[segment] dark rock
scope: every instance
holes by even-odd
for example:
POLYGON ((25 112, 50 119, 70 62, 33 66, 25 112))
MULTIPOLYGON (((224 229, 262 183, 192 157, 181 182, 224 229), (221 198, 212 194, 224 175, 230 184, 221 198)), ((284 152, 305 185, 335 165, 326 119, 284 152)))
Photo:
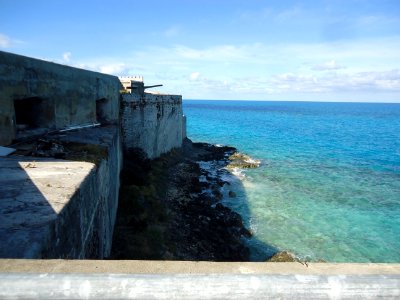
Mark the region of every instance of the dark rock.
MULTIPOLYGON (((249 261, 250 251, 242 239, 251 237, 251 233, 244 225, 241 216, 219 202, 223 196, 220 190, 225 183, 220 177, 223 172, 218 171, 218 176, 211 175, 209 171, 202 170, 197 162, 201 160, 206 161, 223 162, 215 165, 220 168, 228 164, 228 159, 237 149, 230 147, 217 147, 212 145, 200 143, 192 143, 186 139, 182 150, 183 156, 172 162, 168 157, 162 166, 167 166, 162 174, 163 182, 158 178, 157 184, 151 181, 150 175, 153 165, 144 157, 142 162, 133 161, 126 172, 126 176, 133 176, 131 172, 141 172, 142 180, 136 179, 127 181, 123 179, 123 182, 135 182, 135 184, 152 185, 159 188, 158 193, 163 205, 168 212, 167 222, 163 225, 166 229, 164 237, 165 241, 162 248, 165 255, 158 258, 159 259, 200 260, 223 261, 249 261), (207 177, 208 182, 199 182, 200 175, 207 177), (163 190, 159 189, 163 186, 163 190)), ((131 225, 144 229, 154 226, 143 219, 131 219, 131 225)), ((148 211, 148 215, 151 216, 151 208, 142 208, 148 211)), ((127 237, 125 243, 130 243, 127 237)))

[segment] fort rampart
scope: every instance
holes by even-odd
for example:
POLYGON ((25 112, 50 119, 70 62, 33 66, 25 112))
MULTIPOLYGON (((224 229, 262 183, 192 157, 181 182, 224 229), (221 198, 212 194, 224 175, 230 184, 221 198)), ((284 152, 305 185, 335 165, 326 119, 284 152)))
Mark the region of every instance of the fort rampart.
POLYGON ((133 148, 140 148, 152 159, 174 148, 179 148, 185 135, 182 96, 146 93, 144 87, 140 90, 126 90, 117 77, 4 52, 0 52, 0 145, 16 151, 10 155, 0 157, 0 236, 2 243, 0 250, 0 258, 104 258, 110 254, 113 231, 118 203, 119 179, 123 158, 123 152, 133 148))

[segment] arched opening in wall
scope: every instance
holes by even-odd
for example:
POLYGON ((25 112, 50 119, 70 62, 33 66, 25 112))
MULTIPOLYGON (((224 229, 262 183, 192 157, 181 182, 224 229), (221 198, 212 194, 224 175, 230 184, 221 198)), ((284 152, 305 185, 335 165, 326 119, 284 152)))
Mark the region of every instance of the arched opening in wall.
POLYGON ((101 99, 96 100, 96 119, 98 123, 105 124, 109 122, 110 122, 109 113, 108 115, 109 105, 109 100, 105 98, 101 98, 101 99))
POLYGON ((17 134, 24 132, 33 130, 37 131, 41 130, 44 131, 49 129, 55 127, 55 115, 54 106, 53 102, 48 100, 37 97, 30 97, 28 98, 18 99, 14 100, 15 123, 17 134))

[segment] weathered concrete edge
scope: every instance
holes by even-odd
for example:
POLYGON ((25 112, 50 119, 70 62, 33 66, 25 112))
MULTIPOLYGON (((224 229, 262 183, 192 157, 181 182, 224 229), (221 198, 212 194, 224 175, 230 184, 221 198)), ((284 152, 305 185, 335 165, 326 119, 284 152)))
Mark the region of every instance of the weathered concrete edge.
POLYGON ((399 299, 400 293, 400 275, 350 275, 346 276, 324 275, 261 275, 205 274, 207 275, 179 274, 74 274, 0 273, 0 299, 186 299, 305 299, 375 299, 379 298, 392 299, 399 299))
POLYGON ((32 57, 16 53, 11 52, 3 51, 0 50, 0 54, 3 58, 3 60, 6 56, 11 59, 15 59, 17 58, 34 61, 38 63, 43 63, 59 67, 66 69, 71 69, 79 71, 83 71, 92 73, 98 76, 105 77, 103 78, 109 77, 113 77, 119 81, 119 80, 118 76, 106 73, 98 72, 100 71, 89 70, 84 68, 68 65, 58 62, 47 60, 43 58, 36 57, 32 57))
POLYGON ((291 275, 400 275, 400 264, 378 263, 308 263, 307 265, 295 262, 293 263, 271 263, 249 262, 208 262, 202 261, 198 262, 192 261, 149 261, 127 260, 62 260, 58 259, 50 260, 6 259, 0 259, 0 273, 59 273, 68 274, 75 273, 120 274, 268 274, 291 275))

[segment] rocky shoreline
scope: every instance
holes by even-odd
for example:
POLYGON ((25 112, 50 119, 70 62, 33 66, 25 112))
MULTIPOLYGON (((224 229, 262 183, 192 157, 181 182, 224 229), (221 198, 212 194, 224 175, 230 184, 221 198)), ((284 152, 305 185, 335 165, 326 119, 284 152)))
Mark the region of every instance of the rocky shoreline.
MULTIPOLYGON (((206 143, 193 143, 186 138, 181 149, 175 150, 152 161, 146 158, 142 151, 136 150, 125 154, 124 165, 121 175, 121 186, 117 220, 115 226, 112 251, 110 259, 192 260, 221 261, 250 261, 250 251, 246 244, 245 240, 252 237, 252 233, 246 228, 240 215, 222 204, 224 186, 226 197, 236 198, 236 192, 229 188, 230 183, 224 179, 235 174, 240 176, 240 170, 259 167, 259 161, 239 152, 233 147, 211 145, 206 143)), ((50 157, 97 162, 105 155, 103 147, 62 141, 55 139, 43 138, 36 141, 25 143, 17 149, 17 154, 44 157, 50 157)), ((271 258, 266 257, 266 261, 298 261, 293 254, 285 251, 275 253, 271 258)))
MULTIPOLYGON (((244 225, 240 215, 219 202, 223 197, 221 188, 229 183, 223 180, 223 175, 228 173, 227 168, 246 167, 255 167, 260 163, 256 161, 249 161, 249 157, 237 154, 236 149, 231 147, 221 147, 203 143, 196 143, 186 140, 182 148, 153 161, 147 160, 139 151, 133 152, 126 156, 125 165, 121 178, 122 184, 120 202, 113 243, 111 259, 148 259, 230 261, 250 261, 250 251, 244 240, 253 236, 244 225), (201 164, 213 163, 219 168, 202 168, 201 164)), ((235 192, 229 191, 229 197, 235 197, 235 192)))

